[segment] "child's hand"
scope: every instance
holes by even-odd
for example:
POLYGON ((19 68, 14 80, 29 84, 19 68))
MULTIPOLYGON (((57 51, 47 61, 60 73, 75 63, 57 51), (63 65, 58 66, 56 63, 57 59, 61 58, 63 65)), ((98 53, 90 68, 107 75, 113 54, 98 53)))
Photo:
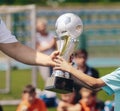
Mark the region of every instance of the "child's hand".
POLYGON ((62 57, 58 56, 54 61, 56 62, 56 64, 54 68, 56 70, 62 70, 68 72, 70 72, 70 68, 72 67, 70 63, 66 62, 62 57))

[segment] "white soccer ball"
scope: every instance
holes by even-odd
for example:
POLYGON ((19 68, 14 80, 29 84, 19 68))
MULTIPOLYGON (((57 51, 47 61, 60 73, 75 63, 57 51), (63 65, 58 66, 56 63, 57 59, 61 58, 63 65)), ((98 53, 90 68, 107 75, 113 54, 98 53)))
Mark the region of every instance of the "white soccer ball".
POLYGON ((72 38, 76 38, 81 35, 81 34, 83 30, 83 25, 82 21, 79 16, 76 15, 72 13, 66 13, 64 14, 59 17, 58 18, 55 25, 56 29, 56 32, 59 37, 66 36, 66 35, 72 37, 72 38))

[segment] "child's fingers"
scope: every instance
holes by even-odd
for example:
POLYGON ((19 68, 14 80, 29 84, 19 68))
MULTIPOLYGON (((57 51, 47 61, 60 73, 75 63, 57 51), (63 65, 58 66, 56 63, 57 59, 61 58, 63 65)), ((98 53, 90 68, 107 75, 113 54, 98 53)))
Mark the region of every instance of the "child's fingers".
POLYGON ((65 60, 62 58, 63 57, 57 56, 57 59, 61 61, 65 60))
POLYGON ((56 62, 56 66, 58 64, 61 64, 62 61, 58 59, 54 59, 54 62, 56 62))

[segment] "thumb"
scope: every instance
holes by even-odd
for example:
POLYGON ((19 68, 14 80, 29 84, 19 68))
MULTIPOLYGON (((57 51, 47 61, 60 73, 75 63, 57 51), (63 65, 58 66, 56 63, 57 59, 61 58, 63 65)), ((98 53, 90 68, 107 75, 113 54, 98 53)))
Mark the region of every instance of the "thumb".
POLYGON ((56 55, 56 56, 60 54, 60 52, 58 51, 54 51, 54 55, 56 55))
POLYGON ((61 53, 59 51, 55 51, 50 55, 52 59, 54 59, 61 53))

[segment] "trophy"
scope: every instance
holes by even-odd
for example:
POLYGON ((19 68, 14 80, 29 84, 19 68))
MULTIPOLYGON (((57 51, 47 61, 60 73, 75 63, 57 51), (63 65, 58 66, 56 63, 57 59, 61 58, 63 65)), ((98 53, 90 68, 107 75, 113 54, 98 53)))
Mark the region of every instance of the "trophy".
MULTIPOLYGON (((78 39, 80 35, 81 34, 83 29, 83 25, 81 20, 80 17, 72 13, 67 13, 62 15, 57 19, 56 24, 56 30, 57 36, 55 37, 56 41, 57 48, 59 51, 60 52, 60 56, 62 56, 65 60, 69 62, 70 55, 72 54, 75 49, 76 46, 78 42, 78 39)), ((74 84, 72 79, 71 78, 69 73, 67 72, 66 72, 59 70, 53 70, 52 76, 50 77, 48 77, 45 88, 46 90, 53 91, 59 93, 69 93, 73 91, 74 84)))

